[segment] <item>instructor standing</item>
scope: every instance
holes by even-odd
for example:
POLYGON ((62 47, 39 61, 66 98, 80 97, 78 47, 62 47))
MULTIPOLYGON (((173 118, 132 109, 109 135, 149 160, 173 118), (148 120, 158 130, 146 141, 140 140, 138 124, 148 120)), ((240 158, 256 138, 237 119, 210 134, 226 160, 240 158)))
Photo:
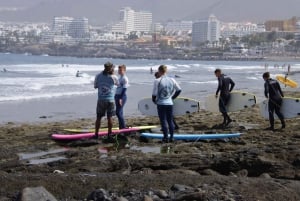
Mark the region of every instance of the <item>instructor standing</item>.
POLYGON ((282 127, 280 128, 284 129, 285 127, 285 123, 283 114, 280 111, 280 110, 282 103, 282 97, 284 97, 283 93, 279 84, 277 81, 271 78, 269 72, 265 72, 263 75, 263 78, 265 81, 264 87, 264 91, 265 97, 269 99, 268 104, 269 119, 270 125, 266 130, 274 130, 274 111, 280 120, 282 125, 282 127))
POLYGON ((216 69, 214 73, 218 80, 218 87, 216 92, 216 96, 217 98, 220 91, 219 105, 219 109, 223 116, 223 121, 222 126, 225 127, 229 125, 232 121, 227 112, 227 111, 226 107, 230 99, 230 93, 233 89, 235 85, 235 84, 231 78, 223 74, 222 73, 221 69, 216 69))
POLYGON ((112 63, 108 62, 104 64, 104 70, 95 77, 94 84, 94 88, 99 90, 98 91, 98 95, 97 108, 96 110, 97 114, 97 118, 95 124, 95 134, 94 138, 98 139, 98 132, 100 128, 101 124, 101 120, 105 115, 107 116, 108 126, 108 138, 110 137, 112 130, 112 118, 115 114, 115 101, 114 99, 116 87, 118 84, 118 79, 116 75, 114 75, 114 66, 112 63))
POLYGON ((167 71, 167 66, 163 65, 160 65, 158 69, 158 70, 160 77, 154 81, 154 85, 152 95, 152 100, 156 105, 157 103, 157 108, 158 114, 164 137, 163 138, 162 142, 164 143, 169 142, 173 142, 174 125, 173 122, 173 99, 174 99, 181 93, 181 89, 177 82, 172 78, 171 78, 166 75, 167 71), (170 139, 168 139, 168 132, 170 135, 170 139))

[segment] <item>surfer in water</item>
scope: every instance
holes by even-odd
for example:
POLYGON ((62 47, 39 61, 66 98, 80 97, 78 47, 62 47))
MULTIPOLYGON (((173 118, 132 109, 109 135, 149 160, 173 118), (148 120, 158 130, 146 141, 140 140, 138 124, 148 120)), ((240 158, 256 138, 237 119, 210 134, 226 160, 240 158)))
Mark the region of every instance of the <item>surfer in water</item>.
POLYGON ((118 119, 119 125, 119 129, 127 128, 126 127, 125 120, 123 114, 123 109, 125 104, 127 100, 127 97, 126 92, 129 85, 129 81, 127 76, 126 75, 126 66, 124 65, 120 65, 118 68, 118 73, 120 76, 118 82, 119 80, 119 84, 116 90, 115 98, 116 110, 116 115, 118 119))
POLYGON ((113 124, 112 118, 115 114, 115 101, 114 99, 116 86, 118 86, 118 79, 116 75, 114 75, 114 66, 112 63, 108 62, 104 64, 104 70, 100 73, 96 75, 94 82, 94 88, 99 90, 98 91, 98 95, 97 108, 96 110, 97 114, 97 118, 95 122, 95 134, 94 138, 98 140, 98 132, 100 128, 101 124, 101 120, 106 114, 107 118, 108 128, 108 132, 107 139, 110 140, 110 136, 112 132, 112 128, 113 124))
POLYGON ((263 79, 265 80, 264 87, 264 92, 265 96, 269 101, 268 100, 268 105, 269 117, 270 127, 266 128, 266 130, 274 130, 274 111, 280 120, 282 125, 282 127, 280 128, 284 129, 285 127, 285 123, 283 114, 280 111, 280 110, 282 103, 282 97, 284 97, 284 95, 278 82, 270 77, 270 73, 269 72, 265 72, 263 75, 263 79))
POLYGON ((176 79, 171 78, 166 75, 167 71, 167 66, 163 65, 160 65, 158 69, 158 70, 160 77, 154 81, 154 85, 152 95, 152 101, 157 105, 157 109, 159 118, 163 133, 164 136, 162 140, 163 143, 172 142, 173 142, 174 127, 173 120, 173 99, 177 98, 177 96, 181 93, 181 89, 179 85, 175 80, 176 79), (170 138, 168 140, 168 133, 170 134, 170 138))
POLYGON ((232 121, 227 112, 226 106, 228 103, 230 99, 230 93, 233 89, 235 85, 235 84, 231 78, 223 74, 222 73, 221 69, 216 69, 214 73, 218 80, 218 87, 216 93, 216 98, 217 98, 220 91, 219 105, 219 109, 223 116, 223 121, 222 126, 225 127, 229 125, 232 121))

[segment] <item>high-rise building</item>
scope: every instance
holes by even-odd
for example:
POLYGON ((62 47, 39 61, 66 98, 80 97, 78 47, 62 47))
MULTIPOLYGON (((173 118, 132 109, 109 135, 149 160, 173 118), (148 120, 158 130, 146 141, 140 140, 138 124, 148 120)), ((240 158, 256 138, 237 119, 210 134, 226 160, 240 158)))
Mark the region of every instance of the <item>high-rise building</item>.
POLYGON ((112 26, 112 30, 110 30, 114 33, 119 33, 128 34, 132 32, 144 32, 148 33, 151 32, 152 24, 152 13, 147 11, 135 11, 129 7, 126 7, 120 10, 120 21, 112 26))
POLYGON ((208 19, 198 21, 193 23, 192 30, 192 43, 195 47, 196 46, 201 43, 210 42, 210 43, 217 42, 219 41, 220 37, 220 22, 214 15, 210 15, 208 19))
POLYGON ((88 19, 84 17, 79 18, 65 17, 54 17, 53 20, 52 27, 51 31, 45 32, 42 36, 41 43, 45 43, 45 44, 54 42, 55 43, 59 43, 74 44, 83 41, 88 41, 90 36, 89 34, 89 30, 88 19))

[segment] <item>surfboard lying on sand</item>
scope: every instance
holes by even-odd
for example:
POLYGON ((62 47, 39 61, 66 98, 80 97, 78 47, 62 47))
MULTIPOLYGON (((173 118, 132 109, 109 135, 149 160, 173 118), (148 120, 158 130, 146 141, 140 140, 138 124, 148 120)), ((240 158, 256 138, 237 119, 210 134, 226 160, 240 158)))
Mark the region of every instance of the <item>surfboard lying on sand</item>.
MULTIPOLYGON (((52 134, 51 136, 53 140, 62 140, 68 141, 75 140, 88 139, 93 137, 94 135, 94 133, 78 133, 76 134, 52 134)), ((128 133, 136 131, 137 131, 141 130, 137 128, 125 128, 127 129, 113 130, 112 135, 114 135, 122 133, 128 133)), ((98 132, 99 137, 102 136, 106 136, 108 132, 106 131, 100 131, 102 132, 98 132)))
MULTIPOLYGON (((194 99, 182 97, 179 97, 174 100, 173 113, 174 116, 178 116, 192 113, 197 112, 199 111, 200 107, 199 101, 198 101, 194 99)), ((156 105, 152 102, 152 98, 144 98, 138 102, 138 108, 141 113, 148 116, 158 116, 157 111, 157 105, 156 105)))
MULTIPOLYGON (((228 112, 233 112, 237 111, 254 106, 256 103, 256 96, 253 94, 245 92, 236 91, 232 91, 230 94, 231 96, 228 104, 226 107, 228 112)), ((205 108, 207 111, 214 112, 219 112, 219 96, 216 98, 215 94, 214 94, 205 98, 205 108)))
POLYGON ((298 86, 298 83, 283 75, 276 75, 276 79, 283 84, 290 87, 295 88, 298 86))
MULTIPOLYGON (((87 133, 94 132, 95 130, 94 128, 86 129, 73 129, 65 128, 67 129, 62 129, 67 132, 78 133, 87 133)), ((140 130, 146 130, 158 127, 155 125, 150 125, 148 126, 140 126, 128 127, 131 128, 136 128, 140 130)), ((98 131, 107 131, 107 128, 102 128, 98 131)), ((119 128, 112 128, 113 131, 119 130, 119 128)))
MULTIPOLYGON (((281 111, 285 119, 290 118, 300 117, 300 98, 284 97, 282 102, 281 111)), ((260 112, 261 116, 265 118, 265 119, 269 119, 268 106, 268 100, 264 100, 259 104, 260 112)), ((276 114, 274 113, 274 117, 277 118, 278 118, 276 114)))
MULTIPOLYGON (((219 134, 174 134, 173 138, 176 140, 199 140, 216 139, 222 139, 229 138, 240 137, 241 133, 222 134, 221 133, 219 134)), ((143 137, 155 139, 161 139, 163 138, 163 134, 155 133, 141 133, 142 138, 143 137)))

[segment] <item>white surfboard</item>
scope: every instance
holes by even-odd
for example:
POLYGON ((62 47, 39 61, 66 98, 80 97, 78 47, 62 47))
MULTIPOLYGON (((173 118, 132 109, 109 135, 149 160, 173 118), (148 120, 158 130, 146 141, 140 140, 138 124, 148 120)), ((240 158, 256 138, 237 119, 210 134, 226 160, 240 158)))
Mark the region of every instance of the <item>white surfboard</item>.
MULTIPOLYGON (((300 98, 298 98, 284 97, 283 100, 281 108, 281 111, 285 119, 291 118, 300 117, 300 98)), ((265 119, 269 119, 268 106, 268 100, 264 100, 259 104, 261 116, 265 118, 265 119)), ((274 116, 277 120, 278 118, 277 116, 274 111, 274 116)))
MULTIPOLYGON (((178 116, 192 113, 197 112, 199 111, 200 107, 199 101, 192 99, 183 97, 179 97, 174 100, 173 113, 174 116, 178 116)), ((157 109, 157 105, 156 105, 152 102, 152 98, 144 98, 138 102, 138 108, 141 113, 148 116, 158 116, 157 109)))
MULTIPOLYGON (((256 97, 254 94, 243 92, 235 91, 233 91, 229 94, 231 94, 229 102, 226 108, 228 112, 232 112, 237 111, 251 107, 255 105, 256 103, 256 97)), ((215 95, 211 95, 205 98, 205 108, 207 111, 214 112, 219 112, 219 97, 218 95, 217 99, 215 95)))

